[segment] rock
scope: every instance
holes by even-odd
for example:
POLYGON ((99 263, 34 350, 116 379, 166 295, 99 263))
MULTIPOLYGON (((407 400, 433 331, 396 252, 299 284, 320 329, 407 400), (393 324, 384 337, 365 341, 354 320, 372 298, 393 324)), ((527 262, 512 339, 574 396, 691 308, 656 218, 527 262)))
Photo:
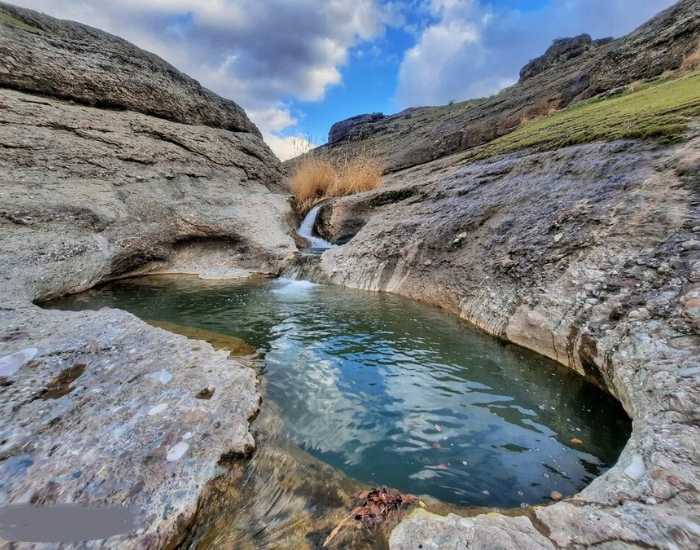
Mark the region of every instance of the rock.
POLYGON ((691 239, 693 240, 688 240, 682 243, 681 246, 682 249, 687 251, 700 250, 700 240, 691 239))
MULTIPOLYGON (((134 515, 135 529, 130 534, 110 538, 105 548, 159 548, 179 546, 196 514, 200 492, 218 473, 221 456, 246 456, 255 446, 248 424, 260 405, 255 371, 229 358, 229 353, 156 328, 116 309, 77 313, 41 309, 32 302, 85 289, 115 277, 150 272, 190 273, 226 277, 254 272, 277 274, 297 249, 290 234, 291 211, 282 188, 282 168, 240 107, 213 94, 160 59, 104 32, 0 3, 0 108, 3 120, 0 126, 0 295, 4 296, 0 316, 0 377, 0 503, 69 504, 97 507, 123 505, 134 515)), ((251 348, 229 338, 221 347, 251 348)))
POLYGON ((331 127, 328 137, 328 144, 335 145, 356 140, 361 139, 370 133, 365 125, 374 123, 385 118, 382 113, 367 114, 358 115, 336 123, 331 127))
POLYGON ((536 311, 530 311, 527 315, 527 323, 534 327, 539 327, 543 326, 546 322, 545 317, 536 311))
POLYGON ((456 236, 452 242, 453 246, 461 246, 462 243, 467 239, 468 235, 466 232, 462 232, 456 236))
POLYGON ((637 481, 644 477, 646 470, 644 463, 643 457, 640 455, 634 455, 630 464, 624 469, 624 473, 632 480, 637 481))
POLYGON ((537 75, 559 64, 582 55, 595 46, 589 34, 582 34, 573 38, 566 38, 556 39, 543 55, 531 61, 524 67, 520 70, 520 80, 524 81, 537 75))
POLYGON ((647 320, 651 318, 650 312, 645 308, 639 308, 631 311, 628 315, 628 320, 647 320))
POLYGON ((0 359, 0 376, 12 376, 38 354, 39 350, 36 348, 27 348, 1 358, 0 359))
POLYGON ((427 550, 441 550, 445 548, 467 548, 471 550, 489 550, 497 548, 503 550, 554 550, 555 546, 534 528, 531 522, 525 517, 506 518, 496 515, 482 515, 472 518, 462 518, 453 514, 443 517, 419 509, 414 512, 392 532, 389 543, 392 550, 413 550, 420 548, 427 550))
POLYGON ((6 15, 0 28, 0 48, 4 53, 4 62, 9 63, 9 70, 0 70, 0 86, 47 97, 61 98, 91 106, 130 110, 184 124, 209 126, 236 132, 248 132, 261 139, 260 131, 248 118, 242 108, 232 101, 221 98, 158 57, 108 33, 75 22, 58 20, 36 12, 2 3, 0 11, 6 15))

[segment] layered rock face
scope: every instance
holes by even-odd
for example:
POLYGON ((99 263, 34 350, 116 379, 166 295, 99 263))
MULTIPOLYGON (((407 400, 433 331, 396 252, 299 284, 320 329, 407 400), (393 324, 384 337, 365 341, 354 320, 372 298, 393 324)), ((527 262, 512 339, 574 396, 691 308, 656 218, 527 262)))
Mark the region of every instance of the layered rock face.
POLYGON ((340 158, 365 153, 381 159, 387 172, 402 170, 487 143, 514 130, 525 120, 530 120, 633 82, 656 77, 668 70, 675 70, 697 49, 700 38, 700 4, 695 0, 682 0, 632 33, 616 40, 591 40, 588 35, 557 41, 543 56, 524 66, 520 82, 489 98, 455 103, 447 106, 414 108, 389 116, 361 115, 335 124, 330 131, 327 149, 340 158))
POLYGON ((334 283, 364 289, 394 292, 441 306, 497 336, 535 350, 577 370, 618 397, 633 420, 633 433, 616 466, 578 495, 551 506, 528 511, 526 517, 481 516, 475 519, 442 518, 420 513, 401 524, 392 534, 391 548, 442 548, 462 545, 469 548, 698 548, 700 541, 697 519, 700 512, 700 434, 697 423, 700 406, 700 172, 700 137, 667 149, 648 143, 619 142, 572 147, 548 153, 520 153, 461 167, 458 155, 391 175, 380 190, 329 202, 318 226, 327 236, 351 241, 322 255, 320 275, 334 283))
MULTIPOLYGON (((0 503, 69 504, 99 507, 123 505, 135 515, 132 534, 110 538, 107 548, 165 548, 178 544, 194 519, 198 496, 205 483, 217 474, 220 457, 245 455, 255 447, 247 421, 257 412, 259 398, 255 373, 207 345, 149 326, 123 311, 111 310, 77 313, 41 310, 34 301, 90 287, 113 277, 154 271, 194 273, 217 278, 235 277, 250 270, 276 274, 296 249, 289 233, 290 210, 281 188, 281 166, 239 106, 208 91, 155 56, 101 31, 0 3, 0 347, 0 358, 34 347, 35 352, 3 361, 0 373, 0 503)), ((98 540, 80 547, 101 546, 98 540)))

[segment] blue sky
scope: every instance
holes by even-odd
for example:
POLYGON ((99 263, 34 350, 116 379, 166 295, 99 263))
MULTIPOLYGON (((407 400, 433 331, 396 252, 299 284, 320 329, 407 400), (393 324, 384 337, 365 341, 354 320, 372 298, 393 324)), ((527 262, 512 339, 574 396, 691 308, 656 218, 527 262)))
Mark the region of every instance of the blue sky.
POLYGON ((14 0, 14 3, 66 19, 76 20, 118 35, 158 55, 214 91, 242 105, 280 158, 285 158, 305 147, 308 138, 317 145, 324 142, 332 123, 365 112, 393 113, 410 106, 436 105, 490 95, 516 82, 520 68, 547 48, 555 38, 587 33, 596 38, 626 34, 660 11, 675 3, 671 0, 122 0, 113 3, 102 0, 14 0))

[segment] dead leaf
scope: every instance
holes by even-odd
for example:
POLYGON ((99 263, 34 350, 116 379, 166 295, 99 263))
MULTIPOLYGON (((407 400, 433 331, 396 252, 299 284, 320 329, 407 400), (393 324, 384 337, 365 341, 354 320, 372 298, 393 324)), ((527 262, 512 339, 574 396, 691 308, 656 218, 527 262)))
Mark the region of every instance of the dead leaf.
POLYGON ((360 495, 360 505, 354 510, 352 516, 361 521, 364 527, 371 528, 379 528, 386 524, 405 508, 418 502, 416 498, 402 493, 396 489, 383 487, 374 489, 370 491, 363 491, 360 495))

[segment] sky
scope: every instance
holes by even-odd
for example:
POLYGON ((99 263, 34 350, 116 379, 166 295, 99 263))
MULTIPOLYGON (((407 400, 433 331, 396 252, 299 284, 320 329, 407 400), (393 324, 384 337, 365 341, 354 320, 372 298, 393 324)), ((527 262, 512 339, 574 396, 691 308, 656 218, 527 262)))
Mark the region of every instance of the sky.
POLYGON ((282 160, 326 142, 331 124, 358 114, 378 112, 391 114, 411 106, 438 105, 491 95, 517 82, 520 67, 544 52, 554 39, 588 33, 594 38, 624 35, 675 2, 672 0, 119 0, 8 0, 16 5, 31 8, 59 18, 78 21, 120 36, 156 54, 213 91, 240 104, 263 133, 264 139, 282 160))

